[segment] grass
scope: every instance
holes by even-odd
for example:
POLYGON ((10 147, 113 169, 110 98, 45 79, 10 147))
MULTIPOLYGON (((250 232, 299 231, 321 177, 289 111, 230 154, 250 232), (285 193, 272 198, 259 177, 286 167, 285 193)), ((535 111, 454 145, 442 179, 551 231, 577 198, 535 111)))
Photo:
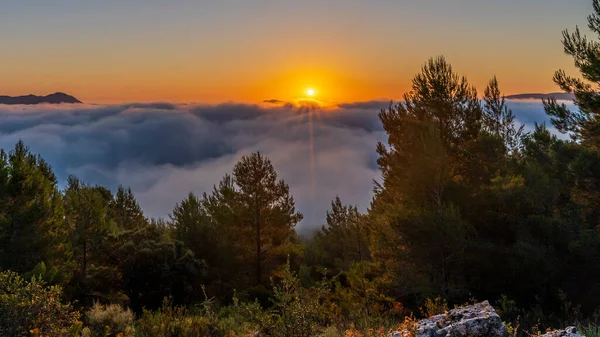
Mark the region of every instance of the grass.
POLYGON ((586 324, 577 324, 576 326, 579 333, 584 336, 589 337, 600 337, 600 327, 596 324, 588 323, 584 323, 586 324))

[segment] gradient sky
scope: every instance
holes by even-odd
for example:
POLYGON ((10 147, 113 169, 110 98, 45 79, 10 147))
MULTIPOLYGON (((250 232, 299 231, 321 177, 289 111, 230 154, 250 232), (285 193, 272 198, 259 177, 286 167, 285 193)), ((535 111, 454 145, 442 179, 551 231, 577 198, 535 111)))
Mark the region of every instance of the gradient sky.
POLYGON ((309 86, 316 90, 319 99, 328 102, 338 102, 400 97, 409 87, 410 80, 427 58, 442 54, 481 91, 489 78, 496 73, 504 92, 509 93, 558 91, 551 78, 557 68, 573 71, 571 59, 562 53, 561 30, 584 25, 592 8, 591 0, 230 0, 105 0, 101 1, 61 0, 4 0, 0 5, 0 95, 47 94, 61 90, 91 103, 158 101, 203 102, 211 103, 226 101, 259 102, 265 99, 289 100, 300 97, 309 86))

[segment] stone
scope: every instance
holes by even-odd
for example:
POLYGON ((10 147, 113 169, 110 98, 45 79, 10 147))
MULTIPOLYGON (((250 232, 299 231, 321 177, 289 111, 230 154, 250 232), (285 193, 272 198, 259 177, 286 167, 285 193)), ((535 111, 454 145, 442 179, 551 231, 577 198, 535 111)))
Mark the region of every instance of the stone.
POLYGON ((572 326, 568 327, 565 330, 567 333, 576 334, 578 333, 576 327, 572 326))
POLYGON ((561 329, 557 330, 550 331, 546 333, 539 336, 537 337, 583 337, 577 330, 573 325, 562 330, 561 329))
MULTIPOLYGON (((508 332, 500 317, 487 300, 476 304, 453 309, 443 314, 433 316, 427 319, 422 320, 416 323, 416 337, 508 337, 508 332)), ((389 335, 391 337, 402 337, 408 334, 406 330, 402 332, 395 332, 389 335)))
MULTIPOLYGON (((416 336, 412 336, 409 331, 395 331, 389 334, 388 337, 508 337, 508 332, 500 317, 487 300, 479 303, 450 310, 443 314, 433 316, 429 318, 418 321, 415 326, 416 336)), ((555 330, 551 331, 536 337, 583 337, 574 326, 570 326, 562 330, 555 330)))

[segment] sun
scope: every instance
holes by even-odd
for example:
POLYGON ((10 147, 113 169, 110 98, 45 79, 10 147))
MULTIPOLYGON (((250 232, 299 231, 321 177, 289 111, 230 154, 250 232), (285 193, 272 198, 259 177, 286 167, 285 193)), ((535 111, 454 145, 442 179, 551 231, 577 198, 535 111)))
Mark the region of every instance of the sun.
POLYGON ((306 93, 307 93, 307 95, 311 97, 315 95, 315 91, 312 89, 308 89, 306 93))

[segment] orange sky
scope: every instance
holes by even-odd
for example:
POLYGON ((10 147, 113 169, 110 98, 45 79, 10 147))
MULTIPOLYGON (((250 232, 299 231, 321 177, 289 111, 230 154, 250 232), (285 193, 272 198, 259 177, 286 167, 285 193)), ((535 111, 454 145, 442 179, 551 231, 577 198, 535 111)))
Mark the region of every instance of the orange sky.
POLYGON ((326 102, 339 102, 397 98, 410 87, 410 80, 429 57, 443 55, 481 91, 490 77, 497 74, 504 93, 543 92, 559 91, 550 78, 559 67, 573 73, 572 61, 562 53, 561 30, 584 24, 591 7, 591 0, 507 0, 501 3, 491 0, 449 0, 442 3, 432 0, 393 0, 355 1, 332 0, 328 2, 283 0, 277 2, 266 0, 228 4, 187 1, 164 2, 148 0, 142 8, 140 0, 131 0, 118 7, 113 0, 94 5, 65 0, 53 2, 51 6, 40 0, 33 0, 24 4, 12 4, 0 14, 0 31, 12 33, 1 35, 0 94, 15 95, 66 92, 88 103, 110 103, 144 101, 199 102, 213 103, 226 101, 259 102, 265 99, 291 100, 302 96, 307 88, 315 88, 319 99, 326 102))

